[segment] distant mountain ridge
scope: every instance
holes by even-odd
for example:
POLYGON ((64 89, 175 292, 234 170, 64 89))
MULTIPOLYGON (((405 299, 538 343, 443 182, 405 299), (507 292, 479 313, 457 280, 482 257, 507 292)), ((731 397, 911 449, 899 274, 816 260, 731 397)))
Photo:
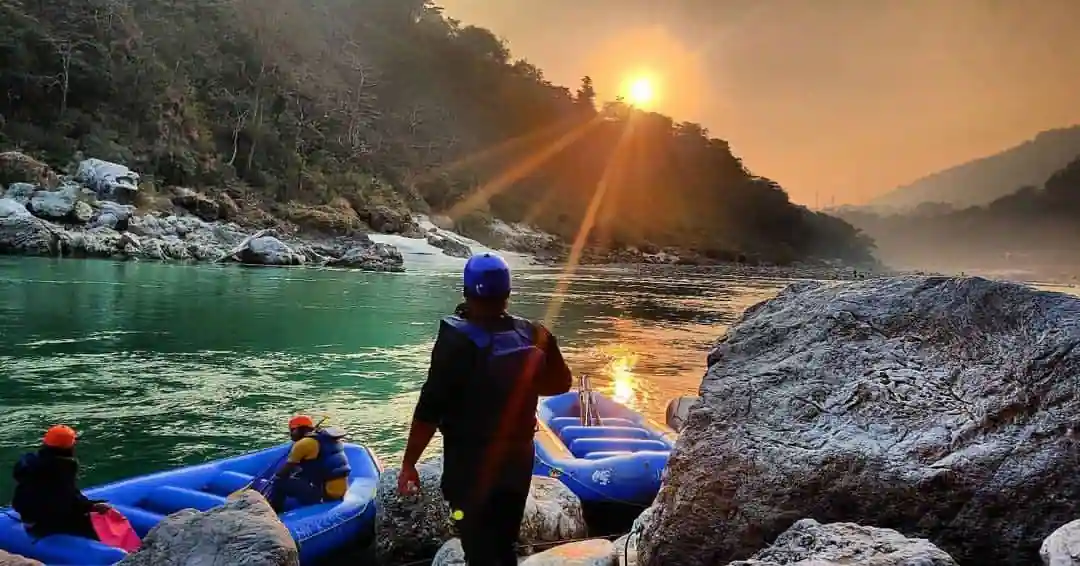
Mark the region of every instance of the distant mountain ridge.
POLYGON ((924 177, 895 189, 859 208, 870 208, 882 212, 902 212, 928 202, 947 203, 957 208, 984 205, 1004 196, 1014 193, 1024 186, 1040 186, 1055 172, 1063 168, 1080 154, 1080 125, 1050 130, 1037 134, 1034 138, 999 153, 964 163, 924 177))

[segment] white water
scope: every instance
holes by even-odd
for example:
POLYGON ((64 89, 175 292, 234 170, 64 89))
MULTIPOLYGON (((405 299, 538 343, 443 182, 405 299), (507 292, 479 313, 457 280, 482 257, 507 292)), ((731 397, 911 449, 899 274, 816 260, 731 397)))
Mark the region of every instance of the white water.
MULTIPOLYGON (((423 238, 409 238, 398 235, 373 233, 369 235, 372 241, 395 246, 401 252, 406 270, 419 269, 459 269, 464 266, 466 259, 447 256, 441 249, 431 245, 423 238)), ((491 249, 478 242, 455 233, 438 228, 425 216, 416 216, 417 222, 424 233, 434 229, 438 235, 458 241, 468 246, 474 254, 486 252, 496 253, 502 257, 515 269, 532 267, 530 255, 513 252, 491 249)))

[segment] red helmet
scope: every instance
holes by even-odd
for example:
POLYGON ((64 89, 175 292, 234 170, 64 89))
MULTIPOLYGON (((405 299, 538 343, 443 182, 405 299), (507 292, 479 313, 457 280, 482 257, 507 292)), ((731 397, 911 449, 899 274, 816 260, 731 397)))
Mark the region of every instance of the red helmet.
POLYGON ((75 445, 77 433, 71 427, 64 425, 55 425, 48 429, 44 436, 43 445, 54 448, 71 449, 75 445))
POLYGON ((302 427, 314 428, 314 423, 311 417, 307 415, 296 415, 289 420, 288 426, 290 430, 302 427))

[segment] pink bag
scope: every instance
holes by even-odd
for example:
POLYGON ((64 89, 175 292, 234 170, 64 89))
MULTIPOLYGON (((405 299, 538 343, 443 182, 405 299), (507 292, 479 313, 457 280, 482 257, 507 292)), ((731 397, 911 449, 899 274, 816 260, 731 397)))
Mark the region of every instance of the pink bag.
POLYGON ((111 507, 107 512, 91 512, 90 516, 92 524, 101 542, 107 545, 122 549, 130 553, 136 551, 140 546, 141 540, 128 521, 122 514, 111 507))

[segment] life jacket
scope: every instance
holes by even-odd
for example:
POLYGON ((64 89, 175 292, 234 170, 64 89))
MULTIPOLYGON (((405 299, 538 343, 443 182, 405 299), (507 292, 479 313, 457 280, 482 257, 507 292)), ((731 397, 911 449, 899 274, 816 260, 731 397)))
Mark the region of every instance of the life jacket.
POLYGON ((323 484, 331 480, 346 477, 352 472, 345 449, 344 432, 335 428, 325 428, 308 435, 309 438, 313 438, 320 444, 317 458, 299 463, 299 475, 315 484, 323 484))
POLYGON ((545 351, 536 344, 536 330, 531 322, 523 318, 512 316, 507 329, 495 331, 472 322, 458 315, 444 317, 443 322, 466 336, 480 351, 473 372, 467 382, 467 391, 463 399, 465 415, 472 427, 463 433, 479 437, 512 436, 531 440, 535 424, 536 397, 531 381, 545 361, 545 351))

